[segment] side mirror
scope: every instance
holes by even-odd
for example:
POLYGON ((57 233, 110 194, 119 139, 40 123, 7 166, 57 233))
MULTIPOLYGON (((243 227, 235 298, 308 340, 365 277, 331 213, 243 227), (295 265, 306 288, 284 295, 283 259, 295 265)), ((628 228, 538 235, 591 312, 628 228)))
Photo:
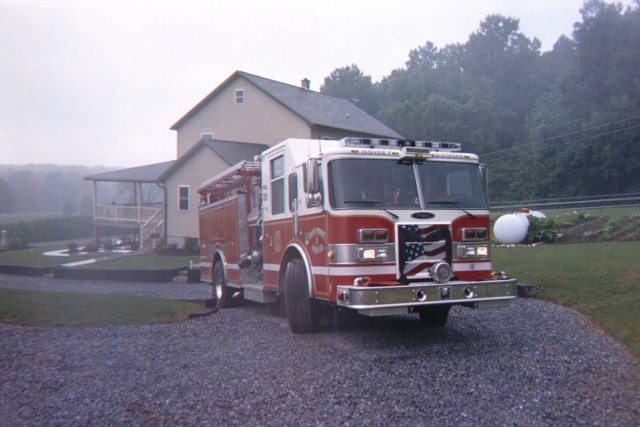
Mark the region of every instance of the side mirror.
POLYGON ((312 194, 319 192, 319 174, 318 167, 319 167, 317 159, 309 159, 306 164, 305 173, 305 192, 312 194))

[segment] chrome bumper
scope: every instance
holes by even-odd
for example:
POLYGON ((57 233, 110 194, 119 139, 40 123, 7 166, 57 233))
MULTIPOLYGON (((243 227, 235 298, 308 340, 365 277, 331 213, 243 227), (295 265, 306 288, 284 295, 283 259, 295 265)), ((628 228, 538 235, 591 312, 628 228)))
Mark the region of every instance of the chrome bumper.
POLYGON ((396 286, 376 286, 372 287, 342 286, 337 286, 337 305, 360 311, 362 314, 375 315, 400 314, 408 312, 409 307, 425 306, 436 304, 465 304, 480 307, 496 307, 509 305, 511 300, 517 297, 517 280, 513 279, 480 281, 472 282, 424 283, 396 286))

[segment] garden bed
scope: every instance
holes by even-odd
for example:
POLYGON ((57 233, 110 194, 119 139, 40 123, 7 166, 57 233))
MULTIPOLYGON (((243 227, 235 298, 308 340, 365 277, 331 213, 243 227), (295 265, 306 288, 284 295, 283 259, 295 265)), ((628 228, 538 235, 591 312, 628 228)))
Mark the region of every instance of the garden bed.
POLYGON ((27 276, 40 277, 51 273, 53 267, 42 267, 23 265, 4 264, 0 264, 0 273, 5 274, 22 275, 27 276))

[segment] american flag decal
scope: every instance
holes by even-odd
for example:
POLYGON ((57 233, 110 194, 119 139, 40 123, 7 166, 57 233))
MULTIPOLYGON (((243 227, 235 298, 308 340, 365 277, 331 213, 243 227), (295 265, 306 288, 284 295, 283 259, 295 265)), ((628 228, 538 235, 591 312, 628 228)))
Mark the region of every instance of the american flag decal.
POLYGON ((400 272, 402 277, 406 279, 429 279, 431 276, 428 270, 431 266, 438 262, 449 261, 448 254, 450 252, 451 238, 447 225, 399 225, 400 247, 400 272))

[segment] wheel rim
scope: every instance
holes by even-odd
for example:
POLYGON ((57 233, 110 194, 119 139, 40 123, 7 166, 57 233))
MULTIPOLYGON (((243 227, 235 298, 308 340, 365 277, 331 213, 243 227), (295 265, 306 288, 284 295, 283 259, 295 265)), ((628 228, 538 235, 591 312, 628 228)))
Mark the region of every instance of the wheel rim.
POLYGON ((215 294, 217 299, 220 300, 222 299, 223 295, 223 286, 220 282, 222 281, 218 280, 216 283, 215 288, 215 294))
POLYGON ((221 301, 224 296, 224 290, 223 275, 218 262, 214 268, 213 276, 214 275, 213 281, 214 283, 214 295, 217 301, 221 301))

